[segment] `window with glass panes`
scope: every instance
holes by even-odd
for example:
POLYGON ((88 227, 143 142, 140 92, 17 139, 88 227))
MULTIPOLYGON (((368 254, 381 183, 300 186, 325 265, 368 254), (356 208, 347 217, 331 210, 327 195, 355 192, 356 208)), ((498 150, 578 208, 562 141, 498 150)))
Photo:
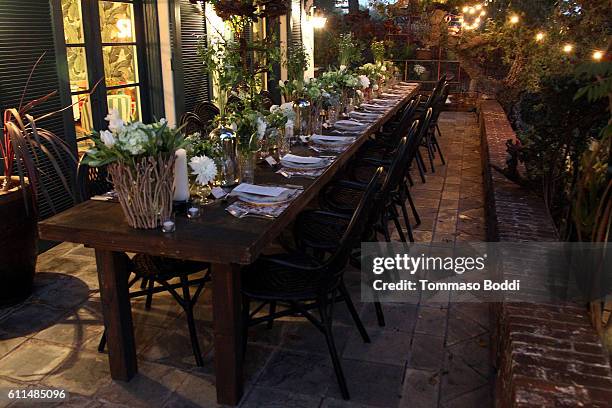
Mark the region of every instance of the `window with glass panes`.
POLYGON ((86 137, 95 129, 105 128, 104 118, 109 110, 116 109, 125 121, 143 120, 142 103, 141 62, 139 56, 141 40, 137 28, 141 17, 139 1, 127 1, 61 0, 64 36, 68 63, 68 74, 73 103, 73 115, 80 152, 90 147, 86 137))

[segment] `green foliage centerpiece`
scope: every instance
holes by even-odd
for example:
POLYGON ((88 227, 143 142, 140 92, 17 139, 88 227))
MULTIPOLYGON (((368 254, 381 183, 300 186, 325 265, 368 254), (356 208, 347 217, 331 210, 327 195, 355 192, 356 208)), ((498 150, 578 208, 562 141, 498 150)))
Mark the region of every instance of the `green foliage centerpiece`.
POLYGON ((124 123, 117 111, 113 110, 106 118, 109 122, 108 130, 93 133, 92 138, 96 146, 88 152, 84 162, 93 167, 97 167, 106 165, 128 223, 132 228, 150 229, 158 227, 164 219, 168 219, 172 210, 175 152, 186 144, 181 132, 168 126, 165 120, 146 125, 141 122, 124 123))

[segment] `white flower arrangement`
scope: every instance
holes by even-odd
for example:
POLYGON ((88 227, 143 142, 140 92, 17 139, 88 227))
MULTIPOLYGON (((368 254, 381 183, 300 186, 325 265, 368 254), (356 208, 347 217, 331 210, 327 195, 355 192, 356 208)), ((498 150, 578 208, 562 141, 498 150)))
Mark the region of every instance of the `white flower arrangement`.
POLYGON ((419 76, 423 75, 426 71, 426 69, 424 66, 417 64, 413 67, 413 71, 419 76))
POLYGON ((293 109, 293 103, 291 102, 288 102, 281 104, 279 108, 283 114, 288 120, 295 121, 295 112, 293 109))
POLYGON ((369 88, 370 86, 370 82, 369 78, 365 75, 360 75, 359 78, 360 83, 362 88, 365 89, 369 88))
POLYGON ((124 163, 133 166, 134 158, 140 156, 149 156, 156 157, 160 154, 172 154, 178 149, 183 147, 186 143, 182 134, 175 129, 169 127, 165 118, 153 124, 145 124, 139 121, 127 123, 123 121, 117 110, 113 109, 105 118, 109 123, 108 130, 93 133, 92 137, 95 147, 87 152, 86 161, 90 166, 95 167, 115 162, 124 163))
POLYGON ((196 176, 196 182, 201 185, 206 185, 213 181, 217 174, 217 167, 214 161, 210 158, 204 155, 200 156, 193 156, 189 162, 189 165, 192 170, 192 174, 196 176))

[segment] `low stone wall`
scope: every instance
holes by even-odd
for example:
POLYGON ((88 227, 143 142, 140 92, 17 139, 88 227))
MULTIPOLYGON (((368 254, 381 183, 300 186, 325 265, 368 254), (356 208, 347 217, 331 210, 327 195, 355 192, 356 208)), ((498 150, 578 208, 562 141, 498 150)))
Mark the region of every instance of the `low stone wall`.
MULTIPOLYGON (((493 340, 492 355, 497 371, 495 398, 497 407, 545 407, 612 406, 612 374, 607 355, 595 331, 591 325, 585 306, 574 304, 553 305, 533 303, 525 304, 504 302, 492 305, 495 332, 493 340)), ((507 179, 499 170, 505 168, 507 155, 506 140, 517 140, 500 103, 490 100, 481 102, 479 109, 482 145, 482 156, 485 182, 488 240, 493 241, 524 242, 533 241, 555 241, 559 238, 542 199, 531 191, 507 179)), ((524 168, 519 167, 519 172, 524 172, 524 168)))

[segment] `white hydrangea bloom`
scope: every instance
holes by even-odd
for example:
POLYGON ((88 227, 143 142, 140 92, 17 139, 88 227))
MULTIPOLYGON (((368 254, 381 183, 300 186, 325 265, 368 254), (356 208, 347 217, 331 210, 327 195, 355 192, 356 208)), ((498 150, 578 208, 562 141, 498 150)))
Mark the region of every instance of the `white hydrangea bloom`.
POLYGON ((129 151, 131 155, 138 155, 145 152, 145 146, 149 141, 149 135, 147 126, 146 126, 140 122, 134 122, 125 127, 118 135, 118 141, 125 150, 129 151))
POLYGON ((359 78, 360 83, 362 88, 365 89, 366 89, 370 86, 370 82, 369 78, 365 75, 360 75, 359 78))

